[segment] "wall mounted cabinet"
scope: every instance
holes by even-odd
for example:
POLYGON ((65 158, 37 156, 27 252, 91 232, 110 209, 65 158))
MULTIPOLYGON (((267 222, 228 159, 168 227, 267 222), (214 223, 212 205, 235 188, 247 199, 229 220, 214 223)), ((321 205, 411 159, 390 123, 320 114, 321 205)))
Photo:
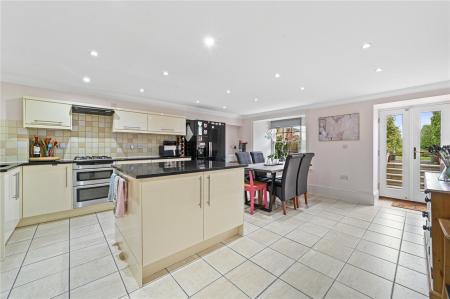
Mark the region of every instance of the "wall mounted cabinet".
POLYGON ((113 132, 131 132, 144 133, 148 131, 147 117, 147 113, 138 112, 134 111, 129 111, 120 109, 116 109, 114 114, 113 123, 113 132))
POLYGON ((148 131, 151 133, 163 134, 178 135, 186 135, 186 120, 184 117, 168 115, 160 114, 148 113, 148 131))
POLYGON ((23 97, 23 125, 27 128, 46 128, 61 129, 72 130, 72 115, 71 111, 72 105, 67 103, 58 102, 42 99, 23 97))
POLYGON ((29 217, 41 215, 68 210, 72 209, 72 164, 55 164, 51 165, 35 165, 23 167, 23 185, 26 186, 23 190, 23 217, 29 217))

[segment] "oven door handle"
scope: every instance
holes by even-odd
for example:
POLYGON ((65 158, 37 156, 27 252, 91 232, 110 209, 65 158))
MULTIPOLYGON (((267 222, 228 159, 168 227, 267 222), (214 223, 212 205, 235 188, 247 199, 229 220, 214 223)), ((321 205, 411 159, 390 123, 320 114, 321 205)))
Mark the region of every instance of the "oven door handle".
POLYGON ((85 189, 99 187, 109 186, 109 183, 102 183, 100 184, 94 184, 79 186, 74 186, 73 188, 78 190, 79 189, 85 189))
POLYGON ((72 170, 76 173, 85 172, 89 172, 106 171, 111 171, 114 169, 111 167, 107 168, 99 168, 83 169, 76 169, 72 170))

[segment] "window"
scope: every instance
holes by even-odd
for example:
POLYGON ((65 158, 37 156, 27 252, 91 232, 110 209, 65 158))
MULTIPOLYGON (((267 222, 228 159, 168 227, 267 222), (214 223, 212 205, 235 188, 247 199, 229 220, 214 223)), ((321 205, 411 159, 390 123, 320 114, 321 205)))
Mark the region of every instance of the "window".
POLYGON ((295 153, 299 153, 300 151, 301 137, 301 131, 300 126, 295 126, 293 127, 288 127, 276 128, 276 141, 278 142, 282 142, 286 144, 286 150, 288 154, 295 153))

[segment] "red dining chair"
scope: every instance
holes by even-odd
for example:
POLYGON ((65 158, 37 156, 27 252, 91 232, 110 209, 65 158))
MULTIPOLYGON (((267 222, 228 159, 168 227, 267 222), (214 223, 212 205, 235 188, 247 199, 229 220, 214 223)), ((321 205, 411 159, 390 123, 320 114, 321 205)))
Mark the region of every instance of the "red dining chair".
POLYGON ((245 192, 249 192, 250 194, 250 214, 253 215, 254 211, 254 207, 255 195, 257 191, 261 191, 263 192, 264 204, 265 208, 267 208, 267 187, 266 183, 254 181, 254 178, 253 171, 249 170, 249 183, 245 183, 244 188, 245 192))

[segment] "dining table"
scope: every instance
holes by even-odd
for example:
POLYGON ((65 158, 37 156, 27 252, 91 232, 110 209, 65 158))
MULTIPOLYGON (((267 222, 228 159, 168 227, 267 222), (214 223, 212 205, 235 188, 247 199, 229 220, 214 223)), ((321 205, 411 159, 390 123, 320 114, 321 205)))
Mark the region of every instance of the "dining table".
MULTIPOLYGON (((263 163, 256 163, 252 164, 248 164, 246 168, 247 170, 251 170, 255 172, 253 173, 263 174, 267 175, 270 174, 270 177, 272 186, 275 186, 275 181, 278 175, 282 173, 284 169, 284 163, 279 163, 274 165, 270 165, 263 163)), ((271 188, 273 189, 270 192, 270 196, 269 205, 267 209, 264 205, 255 205, 255 207, 268 212, 272 212, 273 205, 275 201, 275 196, 274 192, 275 188, 271 188)))

